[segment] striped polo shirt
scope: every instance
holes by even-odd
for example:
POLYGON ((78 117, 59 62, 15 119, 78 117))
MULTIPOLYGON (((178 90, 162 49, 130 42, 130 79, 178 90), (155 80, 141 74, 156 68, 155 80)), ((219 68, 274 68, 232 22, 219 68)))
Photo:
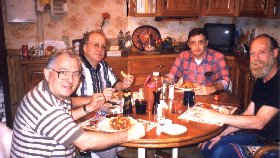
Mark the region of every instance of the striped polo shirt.
POLYGON ((106 88, 114 87, 115 84, 118 80, 117 76, 115 74, 112 69, 106 62, 102 60, 97 66, 96 68, 93 68, 89 62, 84 55, 80 54, 80 57, 83 62, 82 66, 83 68, 83 73, 84 77, 77 90, 76 91, 76 95, 79 96, 90 96, 94 94, 95 93, 100 93, 106 88))
POLYGON ((50 92, 48 85, 46 80, 39 83, 36 87, 26 94, 22 100, 17 112, 14 123, 12 144, 11 153, 11 157, 75 157, 75 148, 73 143, 77 138, 83 134, 84 130, 80 128, 74 121, 71 116, 71 103, 69 98, 62 101, 60 100, 50 92))

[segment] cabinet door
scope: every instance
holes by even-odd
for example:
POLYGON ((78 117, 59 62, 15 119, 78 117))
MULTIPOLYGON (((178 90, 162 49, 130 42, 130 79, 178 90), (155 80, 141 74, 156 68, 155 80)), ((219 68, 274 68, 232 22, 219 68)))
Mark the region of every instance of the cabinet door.
POLYGON ((272 0, 268 1, 271 3, 268 4, 269 6, 268 12, 269 18, 279 19, 280 17, 280 0, 272 0))
POLYGON ((161 15, 166 16, 193 16, 191 17, 197 16, 200 14, 201 10, 200 4, 200 0, 159 0, 159 10, 161 10, 161 15))
POLYGON ((267 17, 268 15, 268 10, 269 4, 268 0, 240 0, 240 10, 239 15, 242 16, 260 17, 267 17))
POLYGON ((226 56, 227 61, 229 68, 230 73, 230 77, 232 84, 232 93, 236 95, 237 97, 237 88, 239 72, 238 69, 238 63, 235 57, 233 56, 226 56))
POLYGON ((235 0, 204 0, 203 2, 202 9, 203 7, 202 14, 206 16, 212 15, 217 16, 232 16, 234 15, 235 7, 235 0))
POLYGON ((38 83, 44 79, 44 76, 43 71, 44 65, 33 65, 23 64, 25 65, 21 65, 23 81, 23 85, 24 93, 25 94, 38 84, 38 83))
POLYGON ((109 65, 112 69, 113 71, 117 76, 120 80, 123 80, 123 78, 121 74, 121 71, 125 72, 126 74, 127 70, 127 58, 125 57, 126 58, 118 57, 108 57, 106 58, 105 59, 105 60, 109 65))
POLYGON ((159 72, 161 76, 162 75, 169 73, 170 70, 175 60, 175 55, 174 57, 158 58, 144 58, 140 59, 128 60, 128 72, 133 75, 135 76, 135 81, 134 85, 143 85, 147 76, 153 72, 159 72))
POLYGON ((129 3, 127 7, 128 11, 128 15, 132 16, 141 17, 152 17, 157 15, 157 1, 159 0, 129 0, 129 3))
POLYGON ((255 80, 250 71, 249 67, 246 65, 240 65, 239 68, 240 73, 239 71, 240 76, 238 80, 238 96, 241 100, 242 106, 246 109, 251 100, 252 91, 253 85, 255 80))

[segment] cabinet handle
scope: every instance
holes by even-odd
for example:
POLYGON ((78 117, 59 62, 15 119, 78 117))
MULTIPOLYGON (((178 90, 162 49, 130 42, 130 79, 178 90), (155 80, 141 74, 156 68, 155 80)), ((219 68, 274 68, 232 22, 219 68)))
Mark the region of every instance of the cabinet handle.
POLYGON ((206 9, 208 9, 209 4, 209 0, 206 0, 206 9))
POLYGON ((267 0, 263 0, 262 8, 266 9, 264 8, 266 8, 267 0))
POLYGON ((166 9, 167 7, 168 0, 164 0, 164 7, 162 8, 166 9))
POLYGON ((160 65, 157 67, 161 68, 166 67, 164 65, 160 65))
POLYGON ((42 74, 44 72, 41 71, 39 72, 34 72, 34 74, 42 74))
POLYGON ((229 70, 231 70, 233 66, 234 65, 230 65, 229 68, 229 70))
POLYGON ((249 81, 254 81, 254 77, 250 76, 248 78, 249 81))

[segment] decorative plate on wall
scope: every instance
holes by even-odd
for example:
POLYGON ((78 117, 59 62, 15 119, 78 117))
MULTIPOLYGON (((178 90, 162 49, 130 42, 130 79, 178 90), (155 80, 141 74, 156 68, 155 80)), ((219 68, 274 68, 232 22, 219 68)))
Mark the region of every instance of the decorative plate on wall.
POLYGON ((132 35, 132 41, 135 47, 140 50, 143 51, 154 51, 159 49, 161 45, 162 41, 160 33, 157 28, 154 27, 149 25, 144 25, 135 29, 132 35))

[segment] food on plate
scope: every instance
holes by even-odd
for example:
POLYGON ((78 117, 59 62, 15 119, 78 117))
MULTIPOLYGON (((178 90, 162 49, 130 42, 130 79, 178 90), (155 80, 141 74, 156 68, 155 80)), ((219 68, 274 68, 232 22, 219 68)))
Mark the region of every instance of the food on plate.
POLYGON ((194 84, 190 82, 186 82, 181 85, 179 86, 182 88, 194 88, 194 84))
POLYGON ((109 100, 110 102, 119 103, 121 102, 123 94, 123 92, 115 92, 117 93, 113 93, 113 95, 111 99, 109 100))
POLYGON ((214 108, 210 105, 212 104, 205 103, 200 105, 202 106, 201 107, 208 109, 212 109, 214 108))
POLYGON ((94 120, 90 120, 89 123, 90 126, 96 126, 100 121, 100 119, 92 119, 94 120))
POLYGON ((129 128, 131 126, 132 126, 131 120, 127 117, 119 117, 121 116, 113 118, 110 120, 110 127, 115 130, 123 130, 129 128))

